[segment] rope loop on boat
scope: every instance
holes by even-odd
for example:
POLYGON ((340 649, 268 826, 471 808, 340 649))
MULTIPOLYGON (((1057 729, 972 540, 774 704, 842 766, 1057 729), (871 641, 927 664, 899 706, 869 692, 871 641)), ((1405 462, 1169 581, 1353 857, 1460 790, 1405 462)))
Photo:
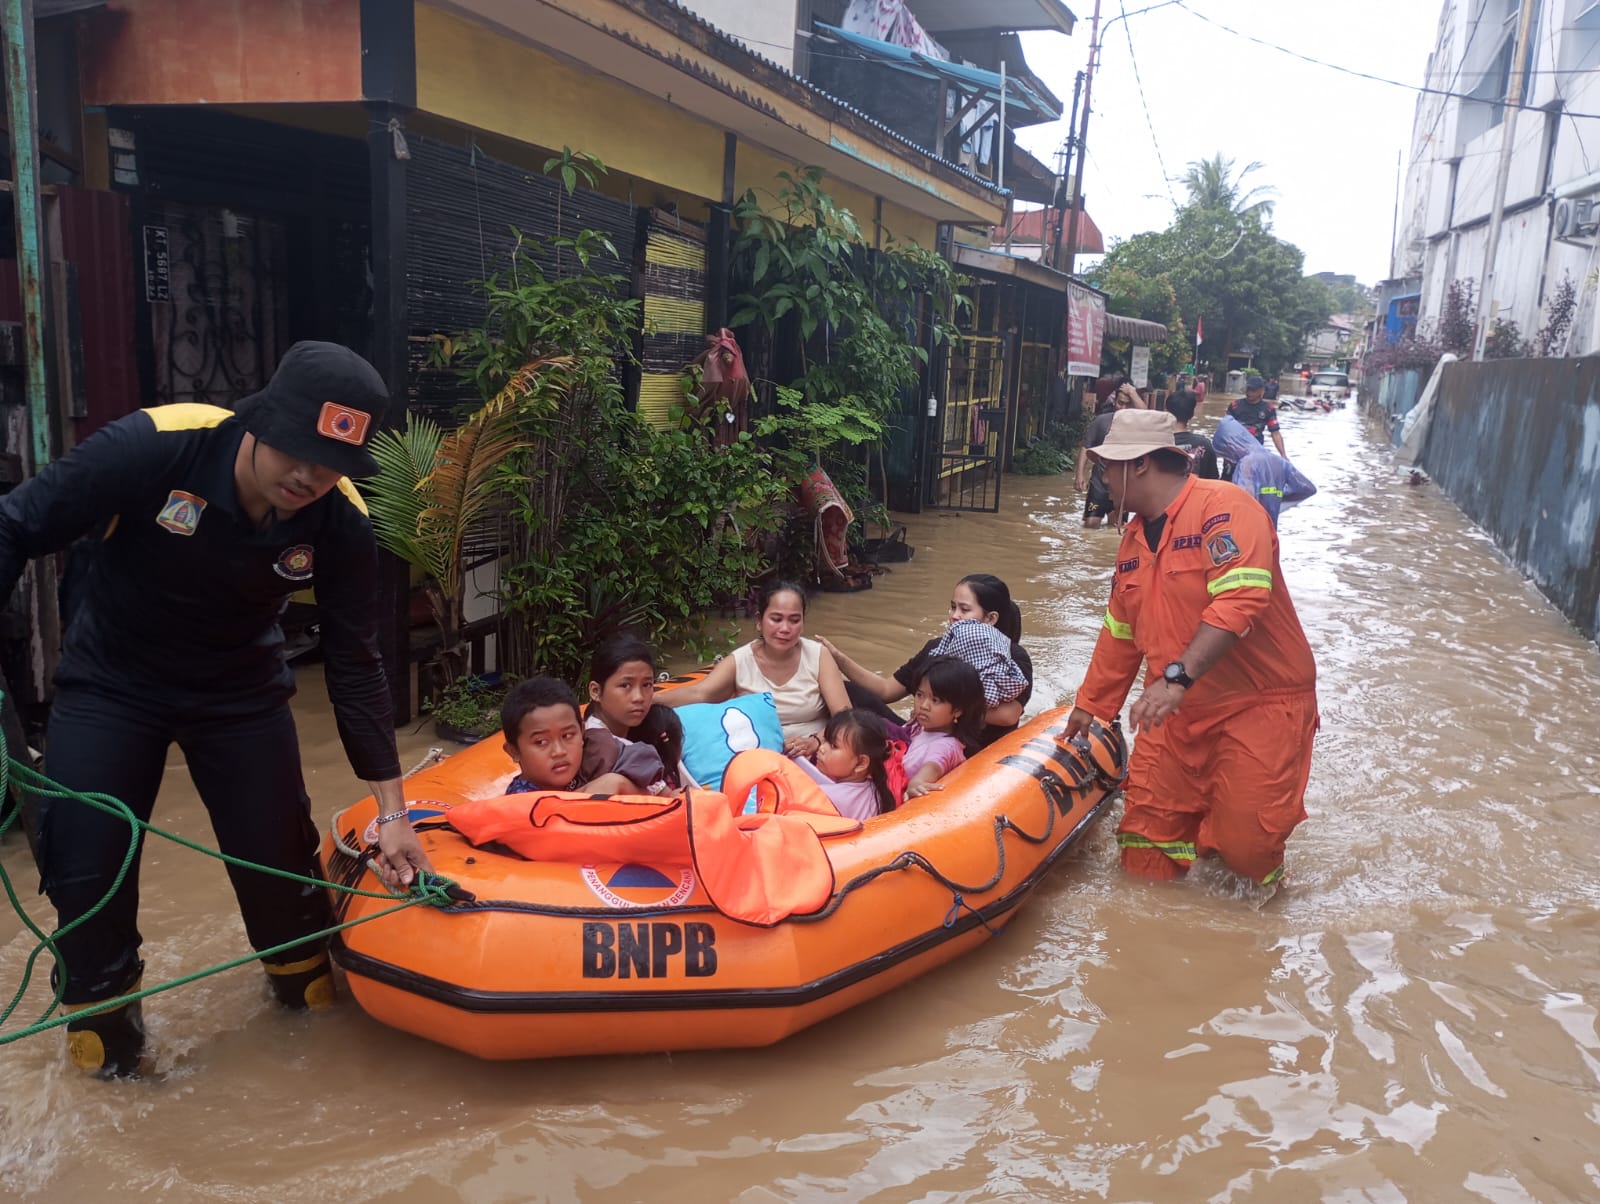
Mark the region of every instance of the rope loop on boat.
POLYGON ((952 906, 944 918, 943 927, 948 929, 955 924, 963 910, 969 912, 976 917, 981 925, 993 935, 999 935, 1002 929, 990 924, 981 911, 971 906, 960 892, 954 892, 952 906))

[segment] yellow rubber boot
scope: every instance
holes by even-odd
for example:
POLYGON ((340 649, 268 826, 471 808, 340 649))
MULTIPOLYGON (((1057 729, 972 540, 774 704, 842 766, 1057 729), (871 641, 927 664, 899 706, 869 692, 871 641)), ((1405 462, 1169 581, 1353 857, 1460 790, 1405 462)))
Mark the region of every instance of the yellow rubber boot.
POLYGON ((332 1007, 337 997, 337 991, 328 954, 324 951, 308 958, 282 964, 264 963, 270 984, 280 1004, 294 1010, 324 1010, 332 1007))
MULTIPOLYGON (((140 1000, 115 1008, 82 1016, 67 1023, 67 1047, 69 1060, 78 1068, 90 1072, 103 1079, 137 1079, 143 1077, 142 1064, 145 1046, 145 1034, 140 1000)), ((94 1007, 95 1003, 63 1006, 69 1015, 94 1007)), ((141 988, 142 980, 135 982, 125 993, 137 993, 141 988)))

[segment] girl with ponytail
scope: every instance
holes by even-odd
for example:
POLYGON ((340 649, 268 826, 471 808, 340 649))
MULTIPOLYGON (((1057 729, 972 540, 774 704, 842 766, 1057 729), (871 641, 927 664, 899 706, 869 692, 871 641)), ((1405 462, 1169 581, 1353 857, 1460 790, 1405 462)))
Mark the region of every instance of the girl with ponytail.
POLYGON ((902 750, 888 738, 883 720, 866 710, 852 708, 833 715, 826 726, 814 761, 802 758, 796 763, 816 781, 842 816, 863 820, 894 810, 900 801, 890 783, 890 768, 897 762, 902 750))
MULTIPOLYGON (((1021 644, 1021 614, 1005 582, 992 574, 980 573, 965 575, 952 590, 948 622, 953 626, 970 620, 986 624, 1010 642, 1008 667, 996 656, 980 669, 1012 683, 989 691, 980 744, 986 746, 1016 728, 1032 690, 1033 670, 1031 659, 1021 644), (1015 686, 1013 669, 1023 683, 1021 691, 1005 697, 1015 686)), ((847 680, 849 699, 855 707, 868 709, 896 725, 902 721, 888 706, 909 696, 922 678, 924 668, 948 636, 948 632, 933 639, 889 677, 881 676, 844 654, 826 638, 819 638, 847 680)))

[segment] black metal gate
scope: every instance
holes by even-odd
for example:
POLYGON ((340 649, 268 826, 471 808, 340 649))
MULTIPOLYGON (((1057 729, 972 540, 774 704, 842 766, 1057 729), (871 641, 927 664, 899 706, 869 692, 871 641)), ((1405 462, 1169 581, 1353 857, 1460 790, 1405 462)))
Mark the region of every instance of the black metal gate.
POLYGON ((1003 451, 1008 444, 1006 391, 1007 369, 1007 339, 999 327, 1000 287, 990 282, 976 282, 970 286, 972 305, 967 317, 974 332, 963 332, 957 344, 948 350, 943 396, 935 422, 935 444, 930 461, 928 504, 936 508, 993 512, 999 509, 1003 468, 1003 451))
POLYGON ((190 402, 227 406, 263 387, 289 343, 288 328, 286 222, 273 216, 157 200, 148 206, 141 232, 145 243, 145 296, 150 308, 155 375, 155 398, 159 403, 190 402))

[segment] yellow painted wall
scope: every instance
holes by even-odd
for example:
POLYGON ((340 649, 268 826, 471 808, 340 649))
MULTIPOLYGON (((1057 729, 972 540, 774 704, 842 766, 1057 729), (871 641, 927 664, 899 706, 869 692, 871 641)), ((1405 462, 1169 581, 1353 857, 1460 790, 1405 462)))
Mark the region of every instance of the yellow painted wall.
MULTIPOLYGON (((533 174, 541 173, 552 152, 552 148, 526 144, 511 138, 502 137, 419 111, 408 119, 408 127, 418 133, 457 145, 466 145, 469 137, 474 137, 479 148, 494 159, 521 167, 533 174)), ((677 206, 677 211, 686 219, 704 224, 709 218, 709 203, 707 199, 627 174, 607 162, 607 171, 598 181, 596 191, 640 208, 677 206)))
POLYGON ((418 108, 469 126, 552 149, 568 146, 597 156, 608 168, 700 197, 715 198, 722 194, 723 134, 668 104, 616 84, 429 5, 415 4, 418 108))
MULTIPOLYGON (((775 195, 783 185, 779 178, 780 171, 798 175, 808 166, 783 159, 756 145, 741 141, 738 145, 735 171, 736 193, 740 195, 753 188, 764 209, 775 211, 779 208, 775 195)), ((885 232, 899 242, 916 242, 929 250, 935 246, 938 224, 890 202, 883 205, 882 223, 885 232)), ((876 198, 871 194, 835 177, 824 175, 823 186, 837 201, 852 212, 869 242, 874 240, 873 224, 876 198)))
POLYGON ((882 221, 885 231, 900 242, 915 242, 925 249, 934 250, 937 240, 937 222, 887 202, 883 208, 882 221))
MULTIPOLYGON (((722 193, 723 131, 666 102, 588 71, 429 4, 415 3, 418 110, 472 128, 555 151, 566 145, 598 156, 609 171, 600 188, 640 205, 676 201, 686 216, 704 217, 704 206, 692 198, 720 199, 722 193)), ((754 187, 765 196, 775 188, 777 171, 803 168, 741 138, 737 150, 736 193, 754 187)), ((883 227, 897 239, 931 248, 936 240, 936 222, 899 206, 884 204, 883 227)), ((875 204, 873 193, 829 176, 827 189, 853 212, 870 238, 875 204)), ((888 165, 902 179, 910 169, 902 162, 888 165)), ((873 159, 893 159, 880 150, 873 159)))

